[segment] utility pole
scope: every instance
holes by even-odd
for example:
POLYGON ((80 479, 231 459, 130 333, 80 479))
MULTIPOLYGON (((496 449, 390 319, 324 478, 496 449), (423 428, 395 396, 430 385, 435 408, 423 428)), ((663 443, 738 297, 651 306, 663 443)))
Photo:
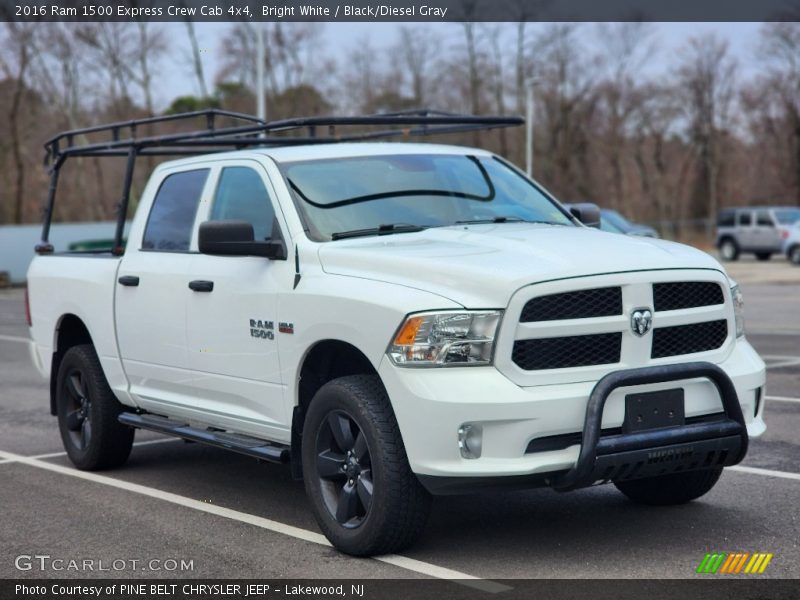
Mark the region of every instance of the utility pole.
POLYGON ((259 119, 266 120, 266 107, 265 88, 264 73, 265 53, 263 24, 256 23, 256 79, 256 88, 257 116, 259 119))
POLYGON ((533 163, 534 141, 533 135, 534 131, 534 88, 536 84, 536 80, 532 77, 525 80, 526 92, 526 153, 526 172, 529 177, 532 177, 533 171, 533 163))

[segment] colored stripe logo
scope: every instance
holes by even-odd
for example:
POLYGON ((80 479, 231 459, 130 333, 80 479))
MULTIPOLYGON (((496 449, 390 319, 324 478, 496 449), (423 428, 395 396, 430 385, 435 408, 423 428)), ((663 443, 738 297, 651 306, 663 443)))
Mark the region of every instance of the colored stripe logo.
POLYGON ((700 574, 763 574, 773 557, 773 553, 756 553, 742 552, 730 553, 717 552, 706 554, 695 571, 700 574))

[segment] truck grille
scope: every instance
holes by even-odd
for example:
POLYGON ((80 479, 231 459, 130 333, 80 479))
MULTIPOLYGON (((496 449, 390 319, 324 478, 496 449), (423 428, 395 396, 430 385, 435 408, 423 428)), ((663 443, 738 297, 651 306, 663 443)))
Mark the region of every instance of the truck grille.
POLYGON ((651 358, 659 358, 689 354, 718 349, 723 345, 727 337, 727 321, 723 319, 713 321, 654 329, 652 343, 651 358))
POLYGON ((581 376, 590 379, 599 378, 614 368, 632 368, 649 365, 653 361, 704 353, 703 360, 719 361, 730 337, 731 328, 724 276, 718 273, 687 270, 682 278, 678 272, 635 272, 600 276, 574 281, 575 288, 564 291, 565 281, 552 281, 523 288, 513 299, 508 308, 509 319, 501 336, 496 365, 519 385, 541 385, 576 381, 569 369, 582 367, 581 376), (652 313, 652 329, 639 336, 633 329, 630 317, 635 309, 650 309, 652 313))
POLYGON ((533 322, 574 319, 592 318, 618 315, 622 314, 622 295, 620 287, 590 289, 548 295, 530 299, 523 308, 520 319, 521 322, 533 322))
POLYGON ((618 363, 620 359, 622 333, 609 333, 603 334, 521 340, 515 341, 512 359, 521 369, 532 370, 553 369, 618 363))
POLYGON ((657 283, 653 285, 654 311, 668 311, 716 305, 725 303, 721 286, 714 282, 704 282, 694 281, 692 282, 671 282, 657 283))

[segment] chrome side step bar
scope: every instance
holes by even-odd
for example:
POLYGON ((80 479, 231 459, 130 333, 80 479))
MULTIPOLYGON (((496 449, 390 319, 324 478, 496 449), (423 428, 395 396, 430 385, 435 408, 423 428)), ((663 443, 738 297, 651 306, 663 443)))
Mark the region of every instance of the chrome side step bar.
POLYGON ((155 415, 124 412, 117 417, 120 423, 133 427, 152 431, 181 438, 187 440, 229 450, 259 459, 277 463, 288 463, 290 459, 290 447, 249 436, 210 429, 202 429, 190 426, 186 423, 155 415))

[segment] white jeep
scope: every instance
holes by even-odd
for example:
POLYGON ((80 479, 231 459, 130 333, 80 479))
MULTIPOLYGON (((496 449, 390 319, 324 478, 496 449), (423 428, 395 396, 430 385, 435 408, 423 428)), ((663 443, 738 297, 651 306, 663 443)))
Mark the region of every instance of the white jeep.
MULTIPOLYGON (((373 143, 314 137, 317 127, 386 125, 388 138, 403 133, 443 133, 514 124, 520 120, 419 113, 331 120, 320 118, 268 123, 209 110, 207 131, 146 138, 124 135, 129 122, 85 130, 87 135, 112 134, 108 141, 77 143, 84 137, 68 131, 47 143, 54 174, 43 239, 28 274, 31 356, 50 382, 51 402, 69 458, 80 469, 112 468, 126 462, 136 428, 153 430, 271 461, 290 463, 293 474, 303 479, 321 530, 344 553, 367 555, 394 552, 411 544, 423 530, 432 495, 546 485, 560 492, 609 481, 633 501, 666 505, 686 502, 709 492, 726 466, 742 461, 750 438, 763 434, 765 365, 744 337, 740 292, 714 258, 690 247, 652 238, 619 236, 582 224, 598 222, 597 207, 581 205, 567 211, 544 189, 502 158, 480 149, 416 143, 373 143), (68 157, 129 155, 115 245, 109 252, 56 253, 47 238, 59 168, 68 157), (122 232, 135 158, 171 152, 201 153, 158 165, 143 190, 123 253, 122 232), (303 127, 309 136, 276 138, 303 127), (219 126, 222 118, 238 118, 237 125, 219 126), (232 145, 246 149, 209 153, 232 145)), ((376 136, 358 132, 342 137, 356 140, 376 136)))

